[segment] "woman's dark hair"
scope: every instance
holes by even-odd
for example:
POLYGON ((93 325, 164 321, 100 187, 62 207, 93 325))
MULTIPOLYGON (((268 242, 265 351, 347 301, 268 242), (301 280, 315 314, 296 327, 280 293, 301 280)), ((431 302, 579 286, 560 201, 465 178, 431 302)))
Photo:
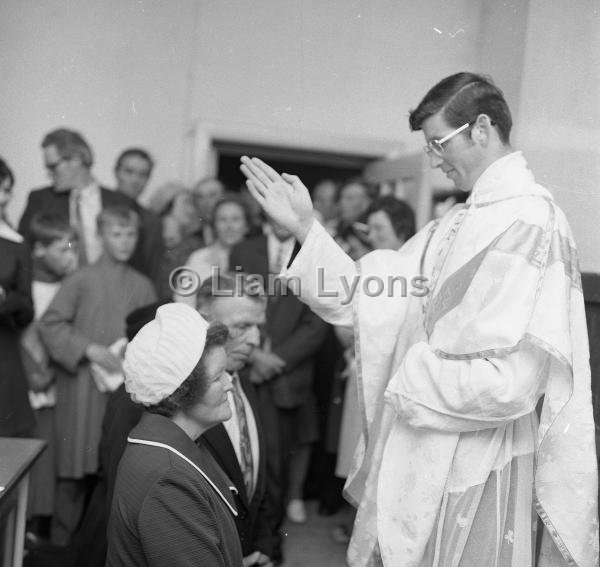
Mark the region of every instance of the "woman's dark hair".
POLYGON ((215 205, 213 209, 211 223, 213 230, 215 221, 216 213, 219 208, 227 204, 234 204, 241 208, 245 220, 248 227, 250 227, 250 222, 249 213, 247 207, 242 198, 232 193, 228 193, 218 201, 215 205))
POLYGON ((7 178, 10 182, 11 188, 14 184, 14 175, 12 171, 5 161, 0 157, 0 183, 3 183, 7 178))
POLYGON ((156 404, 150 406, 146 406, 146 411, 170 418, 179 411, 185 412, 194 406, 197 402, 201 400, 208 388, 205 360, 208 353, 216 347, 224 346, 229 336, 228 328, 220 322, 214 322, 208 328, 204 350, 200 359, 190 374, 178 388, 170 395, 156 404))
POLYGON ((512 119, 511 114, 502 92, 488 76, 465 72, 461 72, 450 76, 442 80, 429 90, 416 109, 410 112, 409 119, 409 124, 412 131, 421 130, 423 122, 431 116, 441 111, 444 119, 450 127, 458 128, 466 123, 473 124, 480 113, 489 116, 492 125, 496 127, 500 138, 504 144, 508 144, 512 125, 512 119))
POLYGON ((384 212, 390 220, 393 230, 398 238, 403 238, 405 242, 415 234, 415 217, 413 209, 406 201, 398 199, 390 195, 386 195, 375 200, 371 205, 368 211, 367 216, 380 211, 384 212))

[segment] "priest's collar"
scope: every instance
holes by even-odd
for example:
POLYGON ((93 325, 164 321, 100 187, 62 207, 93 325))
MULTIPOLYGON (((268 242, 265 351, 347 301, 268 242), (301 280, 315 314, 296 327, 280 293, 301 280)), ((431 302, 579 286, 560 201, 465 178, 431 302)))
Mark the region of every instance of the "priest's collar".
POLYGON ((493 202, 523 195, 530 194, 548 198, 552 198, 548 191, 535 183, 535 179, 521 151, 516 151, 503 156, 490 164, 477 180, 467 202, 467 206, 477 206, 489 204, 493 202))

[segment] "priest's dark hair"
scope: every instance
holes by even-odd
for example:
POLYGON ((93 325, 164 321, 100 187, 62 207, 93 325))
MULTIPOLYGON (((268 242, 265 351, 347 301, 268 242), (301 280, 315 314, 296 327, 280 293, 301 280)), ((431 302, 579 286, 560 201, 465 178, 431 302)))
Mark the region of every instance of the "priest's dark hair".
POLYGON ((502 91, 495 85, 490 76, 466 72, 462 72, 444 78, 429 90, 416 109, 410 112, 409 119, 409 124, 412 131, 422 130, 422 125, 425 120, 441 111, 444 119, 449 127, 458 128, 466 123, 472 125, 480 114, 486 114, 497 131, 502 143, 508 144, 512 125, 512 117, 502 91))

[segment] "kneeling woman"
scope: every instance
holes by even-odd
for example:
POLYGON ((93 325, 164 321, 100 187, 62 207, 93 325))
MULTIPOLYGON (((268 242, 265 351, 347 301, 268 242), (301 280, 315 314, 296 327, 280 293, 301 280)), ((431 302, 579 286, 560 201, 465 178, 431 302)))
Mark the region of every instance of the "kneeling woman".
POLYGON ((107 566, 178 566, 201 565, 205 567, 242 566, 242 555, 234 520, 236 512, 230 483, 208 452, 193 442, 206 430, 232 417, 226 394, 231 388, 231 379, 225 371, 227 329, 222 325, 209 325, 193 308, 182 304, 167 304, 158 309, 154 320, 143 327, 127 347, 124 364, 125 386, 134 401, 145 406, 145 411, 139 423, 129 434, 127 447, 119 464, 109 524, 107 566))

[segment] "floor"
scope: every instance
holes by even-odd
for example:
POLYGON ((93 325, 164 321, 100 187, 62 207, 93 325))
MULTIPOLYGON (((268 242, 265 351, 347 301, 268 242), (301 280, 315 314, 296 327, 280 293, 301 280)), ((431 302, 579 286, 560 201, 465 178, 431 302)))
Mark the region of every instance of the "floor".
MULTIPOLYGON (((346 545, 335 541, 332 536, 332 531, 341 524, 344 519, 342 513, 327 517, 321 516, 317 513, 317 501, 312 501, 306 502, 308 519, 305 524, 295 524, 287 521, 284 525, 285 540, 283 550, 285 560, 281 567, 348 567, 345 559, 346 545)), ((26 567, 65 567, 65 562, 60 550, 38 554, 29 554, 24 563, 26 567)))
POLYGON ((341 518, 339 514, 332 516, 325 517, 317 515, 317 504, 314 500, 307 503, 308 521, 304 524, 294 524, 288 521, 284 526, 284 533, 286 537, 283 550, 285 560, 281 567, 346 567, 347 563, 345 559, 346 546, 333 540, 331 533, 341 522, 341 518))

